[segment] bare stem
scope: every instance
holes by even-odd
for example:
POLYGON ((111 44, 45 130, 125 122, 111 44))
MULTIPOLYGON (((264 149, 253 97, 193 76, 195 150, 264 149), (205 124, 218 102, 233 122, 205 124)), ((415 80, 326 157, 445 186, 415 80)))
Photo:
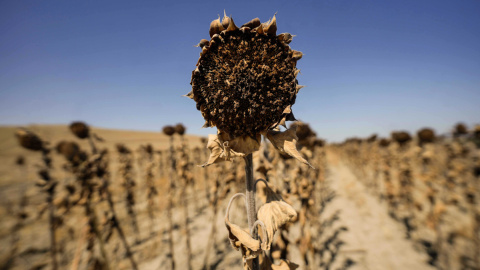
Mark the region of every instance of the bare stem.
MULTIPOLYGON (((246 187, 247 214, 248 218, 248 223, 250 232, 254 226, 255 222, 257 218, 256 216, 255 195, 255 182, 253 176, 253 165, 252 154, 248 154, 248 155, 244 157, 245 163, 246 187)), ((252 270, 259 270, 259 263, 258 258, 254 258, 252 265, 252 270)), ((255 239, 258 239, 256 234, 251 236, 255 239)))
POLYGON ((102 178, 102 179, 104 187, 106 194, 107 200, 109 207, 114 219, 114 227, 117 231, 121 240, 126 251, 126 254, 131 264, 132 269, 136 270, 137 269, 138 269, 137 265, 133 257, 133 254, 130 248, 126 239, 126 237, 122 228, 117 218, 117 216, 113 201, 112 194, 109 189, 109 180, 105 177, 102 178))
POLYGON ((47 199, 49 211, 49 215, 50 235, 51 249, 52 265, 52 269, 56 270, 58 267, 56 256, 56 247, 55 226, 56 228, 55 221, 55 209, 53 204, 54 190, 55 187, 53 187, 49 190, 47 199))
POLYGON ((88 140, 93 154, 97 154, 97 152, 98 152, 94 142, 91 135, 89 137, 88 135, 88 140))
POLYGON ((173 220, 172 211, 173 205, 172 196, 174 196, 174 189, 175 187, 173 178, 175 174, 176 163, 174 154, 173 143, 173 136, 170 136, 170 159, 171 161, 168 190, 167 200, 168 200, 167 210, 167 214, 169 226, 169 245, 171 269, 174 270, 175 268, 174 250, 173 229, 173 220))
MULTIPOLYGON (((56 226, 55 211, 55 207, 53 203, 56 184, 55 181, 54 183, 50 183, 50 187, 46 190, 47 194, 47 201, 49 212, 49 216, 50 238, 50 247, 52 262, 52 269, 57 270, 58 268, 57 257, 56 253, 57 253, 55 232, 56 226)), ((47 170, 51 169, 51 159, 49 156, 50 151, 45 148, 42 151, 42 158, 45 166, 47 170)), ((50 182, 54 181, 53 179, 50 179, 50 176, 48 176, 50 182)))

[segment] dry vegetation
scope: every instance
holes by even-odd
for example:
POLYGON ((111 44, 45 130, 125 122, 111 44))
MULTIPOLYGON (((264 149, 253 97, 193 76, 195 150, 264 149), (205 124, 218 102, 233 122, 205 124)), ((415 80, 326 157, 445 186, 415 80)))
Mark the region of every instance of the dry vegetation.
POLYGON ((334 151, 342 157, 361 182, 366 186, 369 193, 376 197, 388 210, 389 216, 404 226, 406 238, 410 239, 430 256, 428 263, 440 269, 480 269, 480 196, 480 137, 478 132, 480 125, 470 132, 464 124, 457 124, 450 137, 437 137, 432 129, 427 128, 419 130, 415 138, 406 132, 392 132, 390 139, 374 140, 353 138, 333 147, 334 151))
MULTIPOLYGON (((1 267, 8 269, 241 269, 241 259, 229 245, 228 235, 222 224, 231 196, 244 191, 245 170, 238 160, 204 168, 197 166, 207 160, 206 140, 176 133, 186 133, 178 129, 171 135, 125 132, 94 130, 103 140, 75 137, 68 127, 32 127, 15 135, 16 128, 1 128, 3 139, 2 171, 1 228, 1 267), (126 143, 118 144, 121 137, 126 143)), ((270 144, 262 143, 259 150, 253 154, 254 178, 266 180, 256 182, 257 210, 280 197, 295 210, 296 218, 276 231, 261 231, 273 240, 259 243, 271 246, 259 265, 276 263, 278 267, 308 269, 373 269, 369 255, 379 249, 377 244, 357 246, 352 236, 363 220, 341 213, 351 207, 345 199, 355 203, 355 213, 365 217, 385 210, 385 216, 399 224, 376 228, 398 237, 381 239, 392 244, 401 240, 410 243, 412 255, 404 259, 416 260, 426 270, 429 264, 438 269, 478 269, 479 233, 479 130, 449 137, 439 137, 430 129, 421 129, 415 137, 392 135, 391 139, 371 137, 365 139, 353 138, 342 144, 326 145, 306 124, 297 123, 299 153, 314 166, 314 170, 279 152, 270 144), (353 181, 340 188, 335 185, 343 181, 344 169, 352 172, 353 181), (360 185, 362 193, 358 193, 351 185, 360 185), (376 203, 372 209, 369 199, 376 203), (406 143, 404 137, 411 137, 406 143)), ((240 200, 234 200, 230 206, 228 220, 243 227, 247 226, 240 200)))

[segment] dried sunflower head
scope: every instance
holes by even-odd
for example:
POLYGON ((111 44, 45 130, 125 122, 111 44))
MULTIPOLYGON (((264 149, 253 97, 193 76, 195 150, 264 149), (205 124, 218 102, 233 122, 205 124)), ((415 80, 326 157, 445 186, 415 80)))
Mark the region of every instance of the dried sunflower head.
POLYGON ((429 128, 423 128, 417 132, 417 136, 420 144, 430 143, 434 142, 436 138, 434 130, 429 128))
POLYGON ((468 133, 468 129, 466 125, 463 123, 457 123, 454 128, 454 132, 453 132, 455 136, 457 136, 464 135, 468 133))
MULTIPOLYGON (((246 155, 258 150, 261 134, 265 135, 280 124, 284 125, 286 121, 295 120, 290 107, 295 103, 296 96, 301 87, 296 78, 299 72, 296 66, 297 61, 302 57, 302 53, 291 49, 289 45, 293 36, 287 33, 276 35, 277 25, 275 16, 269 21, 262 24, 258 18, 254 19, 240 27, 236 26, 232 17, 224 16, 223 20, 217 19, 211 23, 209 31, 211 40, 201 40, 198 45, 202 50, 196 68, 192 73, 191 85, 193 90, 186 96, 195 100, 198 109, 206 121, 204 127, 217 127, 218 131, 217 139, 223 151, 228 152, 232 150, 241 155, 246 155)), ((231 155, 225 155, 226 159, 231 155)))
POLYGON ((26 149, 28 149, 34 151, 39 151, 44 149, 44 142, 34 133, 28 130, 21 128, 15 132, 15 136, 16 136, 20 145, 26 149))
POLYGON ((168 136, 172 136, 175 132, 175 127, 171 126, 164 126, 163 129, 163 133, 168 136))
POLYGON ((412 137, 411 136, 408 132, 404 131, 395 131, 397 132, 392 132, 391 135, 392 140, 396 141, 396 142, 402 146, 406 144, 407 142, 411 141, 412 137))
POLYGON ((180 135, 184 135, 186 130, 185 126, 180 123, 178 124, 173 128, 175 128, 175 132, 180 135))
POLYGON ((57 152, 57 153, 61 154, 68 160, 73 160, 73 158, 77 155, 80 150, 80 147, 74 142, 62 141, 58 143, 55 148, 57 152))
POLYGON ((90 132, 89 127, 86 123, 82 122, 72 122, 69 127, 73 134, 79 138, 82 139, 89 137, 90 132))

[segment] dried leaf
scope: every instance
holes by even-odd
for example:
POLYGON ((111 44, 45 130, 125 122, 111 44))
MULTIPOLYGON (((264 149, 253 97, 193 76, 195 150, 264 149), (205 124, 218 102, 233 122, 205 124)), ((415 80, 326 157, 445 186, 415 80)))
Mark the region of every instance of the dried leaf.
POLYGON ((208 160, 205 164, 201 165, 201 167, 205 167, 213 164, 222 162, 227 160, 229 161, 234 157, 244 156, 243 154, 237 153, 229 148, 230 149, 225 149, 222 144, 217 135, 211 134, 209 134, 208 140, 207 147, 211 152, 210 156, 208 160))
POLYGON ((296 144, 298 140, 296 133, 296 126, 294 126, 289 129, 283 132, 271 130, 267 131, 267 137, 270 141, 275 147, 277 149, 282 153, 287 154, 295 158, 301 162, 309 166, 314 169, 314 167, 306 160, 302 157, 296 148, 296 144))
POLYGON ((286 121, 296 121, 296 120, 291 109, 291 104, 284 109, 284 110, 282 114, 282 117, 280 121, 271 126, 272 129, 277 127, 279 125, 284 126, 286 129, 286 121))
POLYGON ((245 263, 257 257, 261 254, 262 250, 260 246, 260 241, 252 238, 249 232, 243 229, 239 226, 235 224, 232 224, 229 220, 229 210, 233 200, 239 195, 243 195, 245 194, 238 193, 232 197, 227 207, 225 219, 225 224, 228 231, 229 232, 228 237, 231 244, 236 250, 241 250, 243 258, 245 263))
POLYGON ((202 165, 202 167, 208 166, 212 164, 221 162, 224 161, 220 159, 221 153, 222 155, 223 150, 219 141, 217 137, 217 135, 211 134, 208 135, 208 140, 207 147, 211 152, 210 156, 208 160, 205 164, 202 165))
MULTIPOLYGON (((233 247, 237 250, 242 247, 242 245, 246 248, 254 252, 258 252, 261 251, 260 245, 260 241, 252 238, 247 230, 242 229, 241 227, 237 225, 230 222, 226 216, 225 220, 225 224, 229 233, 229 239, 232 246, 233 247)), ((257 254, 255 257, 259 256, 257 254)))
POLYGON ((297 213, 293 207, 288 204, 277 194, 267 186, 265 189, 266 195, 266 199, 267 203, 262 206, 258 211, 257 214, 258 219, 264 223, 266 228, 267 235, 267 239, 262 242, 266 243, 264 250, 269 250, 273 241, 274 234, 277 230, 288 222, 297 217, 297 213))
POLYGON ((230 139, 230 135, 224 132, 219 132, 218 135, 219 141, 224 145, 232 150, 237 154, 241 154, 240 156, 246 155, 252 153, 256 151, 260 148, 261 136, 260 134, 257 134, 256 138, 254 139, 248 136, 244 136, 238 137, 234 139, 230 139))

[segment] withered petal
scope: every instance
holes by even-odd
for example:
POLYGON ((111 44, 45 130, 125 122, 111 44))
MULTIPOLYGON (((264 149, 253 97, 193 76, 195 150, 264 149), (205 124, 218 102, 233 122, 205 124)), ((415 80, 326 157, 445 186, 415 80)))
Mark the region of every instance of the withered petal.
POLYGON ((221 23, 222 23, 222 26, 226 29, 227 29, 230 23, 230 19, 232 19, 226 15, 226 11, 224 9, 224 16, 221 23))
POLYGON ((212 21, 210 25, 209 33, 210 37, 213 37, 214 34, 220 34, 224 29, 220 21, 220 17, 217 19, 212 21))
POLYGON ((194 46, 196 47, 200 47, 202 48, 206 46, 209 46, 209 41, 205 39, 203 39, 196 45, 194 46))
POLYGON ((260 19, 259 18, 255 18, 241 26, 244 27, 248 27, 252 29, 257 27, 261 25, 260 19))
POLYGON ((261 35, 265 34, 264 30, 262 25, 260 25, 254 29, 257 33, 261 35))
POLYGON ((265 30, 268 36, 269 35, 276 35, 277 27, 276 20, 276 16, 274 15, 272 19, 269 23, 265 30))
POLYGON ((291 35, 290 33, 282 33, 277 36, 278 40, 285 43, 285 44, 289 44, 292 40, 295 35, 291 35))
POLYGON ((232 31, 238 30, 239 29, 235 24, 232 17, 231 19, 230 17, 229 22, 229 24, 227 29, 226 30, 227 32, 232 31))
POLYGON ((298 51, 292 50, 292 58, 296 60, 300 60, 302 58, 303 54, 302 52, 298 51))
POLYGON ((212 127, 211 122, 207 120, 206 120, 203 126, 201 127, 204 128, 212 127))
POLYGON ((187 98, 193 99, 194 97, 193 90, 192 90, 187 94, 182 96, 189 97, 187 98))
POLYGON ((305 87, 306 86, 301 85, 297 85, 296 88, 297 95, 300 90, 301 89, 305 87))

